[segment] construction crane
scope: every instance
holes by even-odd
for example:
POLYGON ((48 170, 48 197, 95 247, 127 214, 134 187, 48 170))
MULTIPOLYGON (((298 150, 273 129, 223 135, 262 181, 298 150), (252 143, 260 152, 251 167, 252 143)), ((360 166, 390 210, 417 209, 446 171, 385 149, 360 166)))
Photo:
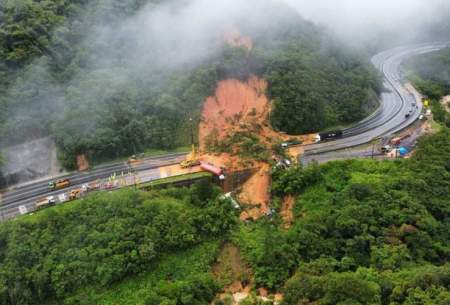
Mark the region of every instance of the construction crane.
POLYGON ((190 154, 189 154, 185 160, 180 163, 181 168, 183 168, 184 169, 193 167, 198 166, 200 165, 200 161, 198 158, 196 151, 194 141, 193 124, 193 120, 194 119, 190 118, 191 136, 191 144, 192 146, 190 154))
POLYGON ((200 161, 197 157, 197 155, 194 144, 192 144, 192 148, 190 153, 185 160, 180 163, 181 168, 183 168, 184 169, 193 167, 198 166, 200 165, 200 161))

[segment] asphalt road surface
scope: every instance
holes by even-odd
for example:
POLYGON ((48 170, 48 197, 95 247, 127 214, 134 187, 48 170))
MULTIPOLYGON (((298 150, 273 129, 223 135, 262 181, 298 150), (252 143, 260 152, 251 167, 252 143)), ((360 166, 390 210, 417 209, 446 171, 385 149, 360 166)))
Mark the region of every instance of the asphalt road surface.
MULTIPOLYGON (((379 109, 367 118, 351 127, 344 130, 344 137, 338 140, 310 145, 305 148, 305 154, 302 158, 302 163, 307 163, 314 159, 320 158, 321 154, 329 154, 334 151, 367 143, 382 136, 402 130, 417 120, 422 110, 422 106, 419 102, 416 107, 411 104, 416 102, 414 97, 404 89, 401 81, 402 77, 400 68, 401 64, 405 59, 414 55, 438 50, 446 46, 443 42, 429 45, 419 45, 397 48, 383 52, 373 57, 372 62, 384 74, 386 91, 381 96, 382 101, 379 109), (410 117, 406 119, 405 115, 411 111, 410 117)), ((51 179, 37 181, 11 189, 0 195, 0 220, 12 218, 20 214, 19 207, 24 207, 29 211, 34 210, 35 202, 40 198, 50 196, 56 197, 81 187, 85 184, 100 179, 105 179, 115 174, 120 175, 121 173, 149 171, 149 175, 155 179, 159 178, 156 172, 161 167, 176 164, 182 161, 187 154, 182 153, 150 158, 144 160, 137 166, 132 167, 123 162, 99 167, 87 172, 76 173, 51 179), (60 190, 51 190, 48 185, 51 180, 66 178, 71 180, 71 187, 60 190)))
POLYGON ((324 154, 343 149, 368 143, 375 139, 395 133, 404 129, 416 121, 422 113, 423 107, 422 103, 417 101, 414 96, 405 89, 402 82, 403 78, 401 67, 402 62, 411 57, 417 55, 432 52, 446 47, 447 43, 435 43, 433 44, 424 44, 401 47, 382 52, 372 58, 372 63, 384 74, 384 84, 385 90, 381 95, 381 103, 379 108, 371 115, 365 119, 351 127, 343 130, 343 137, 334 141, 330 141, 309 145, 305 147, 305 152, 301 159, 302 164, 307 164, 313 160, 318 160, 324 154), (411 115, 406 118, 407 113, 411 115))
MULTIPOLYGON (((0 195, 0 220, 12 218, 20 214, 19 207, 23 206, 29 211, 33 211, 36 201, 41 198, 49 196, 53 196, 58 197, 59 195, 67 193, 74 189, 78 189, 87 183, 100 179, 105 179, 113 175, 120 175, 123 173, 149 171, 156 170, 161 167, 176 164, 185 159, 187 153, 179 153, 143 159, 137 166, 130 166, 128 163, 124 162, 101 166, 90 171, 71 174, 50 179, 46 179, 15 187, 0 195), (57 179, 66 179, 70 179, 71 183, 70 187, 59 190, 50 190, 48 183, 57 179)), ((158 177, 155 174, 155 179, 158 177)))

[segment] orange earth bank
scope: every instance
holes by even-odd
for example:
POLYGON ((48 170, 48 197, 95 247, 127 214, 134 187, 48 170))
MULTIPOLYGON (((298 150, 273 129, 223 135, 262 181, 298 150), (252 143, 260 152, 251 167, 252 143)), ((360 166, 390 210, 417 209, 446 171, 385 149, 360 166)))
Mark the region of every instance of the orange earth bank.
MULTIPOLYGON (((269 125, 270 103, 265 93, 267 89, 267 82, 255 76, 252 76, 245 82, 234 79, 225 80, 218 83, 215 96, 209 97, 203 105, 202 118, 199 129, 199 138, 200 148, 202 152, 206 151, 208 137, 212 134, 219 140, 223 139, 227 136, 255 125, 259 126, 258 133, 260 140, 269 150, 274 139, 285 141, 293 137, 274 131, 269 125)), ((252 165, 246 167, 258 168, 256 172, 243 186, 239 198, 242 203, 255 207, 242 213, 241 219, 256 219, 269 212, 270 198, 269 190, 270 186, 270 166, 266 163, 254 161, 252 165)), ((203 154, 202 159, 218 166, 222 166, 231 171, 240 169, 244 167, 237 156, 232 156, 228 154, 203 154)), ((307 135, 294 137, 307 144, 314 141, 314 135, 307 135)), ((296 147, 287 151, 294 159, 303 151, 302 147, 296 147)))

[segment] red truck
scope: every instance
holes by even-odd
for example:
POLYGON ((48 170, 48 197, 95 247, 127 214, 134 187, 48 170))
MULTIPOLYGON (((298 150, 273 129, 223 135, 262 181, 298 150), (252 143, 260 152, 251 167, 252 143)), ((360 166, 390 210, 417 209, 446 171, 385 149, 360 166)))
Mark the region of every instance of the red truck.
POLYGON ((400 137, 393 138, 390 142, 391 145, 395 146, 400 145, 403 140, 411 136, 410 134, 405 134, 407 135, 404 135, 400 137))
POLYGON ((203 162, 201 162, 200 165, 201 169, 202 169, 205 171, 207 171, 217 176, 221 176, 223 173, 223 172, 222 168, 212 165, 214 164, 203 162))

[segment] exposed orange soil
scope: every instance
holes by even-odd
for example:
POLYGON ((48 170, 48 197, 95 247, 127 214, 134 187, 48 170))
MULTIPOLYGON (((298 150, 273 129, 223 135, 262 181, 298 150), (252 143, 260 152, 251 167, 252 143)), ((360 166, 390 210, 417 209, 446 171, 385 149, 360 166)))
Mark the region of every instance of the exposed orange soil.
MULTIPOLYGON (((199 159, 212 163, 217 166, 225 167, 229 171, 237 171, 251 168, 256 169, 255 174, 244 184, 238 197, 241 203, 251 207, 241 214, 241 219, 257 219, 270 211, 270 165, 266 163, 252 160, 243 160, 236 155, 207 153, 208 143, 212 140, 220 141, 238 132, 247 132, 258 136, 260 143, 270 151, 273 144, 279 141, 285 141, 295 138, 306 144, 313 143, 315 135, 298 136, 294 137, 274 131, 270 126, 269 119, 271 108, 266 92, 268 86, 267 81, 252 75, 248 80, 244 82, 234 79, 223 80, 218 83, 215 95, 208 98, 203 105, 201 122, 199 128, 199 145, 201 154, 199 159)), ((224 36, 224 41, 233 46, 241 46, 251 50, 253 46, 251 38, 242 36, 237 29, 231 29, 224 36)), ((289 148, 288 153, 295 161, 303 151, 303 146, 289 148)))
POLYGON ((81 155, 77 155, 77 166, 79 171, 84 171, 89 169, 89 163, 87 159, 85 154, 79 154, 81 155))
POLYGON ((258 219, 265 215, 269 212, 270 199, 270 195, 269 193, 271 181, 270 172, 270 165, 265 163, 261 163, 259 171, 253 175, 250 179, 245 182, 242 188, 242 190, 237 199, 241 202, 254 207, 242 212, 240 216, 241 220, 258 219))
MULTIPOLYGON (((270 150, 274 140, 285 141, 292 138, 299 139, 306 144, 314 142, 314 135, 298 136, 294 137, 274 131, 269 125, 269 116, 271 109, 269 101, 265 93, 267 88, 267 81, 252 75, 245 83, 235 79, 224 80, 218 83, 215 96, 209 97, 203 105, 202 118, 199 128, 199 136, 200 150, 203 152, 207 151, 208 138, 212 137, 217 140, 222 140, 228 136, 240 131, 248 131, 259 136, 260 142, 270 150)), ((226 154, 202 154, 201 159, 226 168, 230 171, 246 168, 260 168, 243 186, 239 199, 241 203, 255 207, 242 213, 241 219, 257 219, 269 212, 270 198, 269 194, 270 182, 270 166, 262 162, 250 161, 250 164, 243 164, 239 157, 226 154)), ((289 149, 288 153, 295 159, 304 151, 300 145, 289 149)))
POLYGON ((281 211, 281 216, 283 220, 283 224, 285 228, 289 228, 292 224, 294 219, 293 210, 293 208, 295 204, 295 198, 292 196, 286 196, 283 200, 281 211))
POLYGON ((224 80, 219 83, 214 97, 209 97, 204 104, 203 108, 199 134, 201 149, 204 149, 207 136, 216 130, 218 138, 222 138, 231 132, 236 126, 229 121, 241 115, 241 122, 255 122, 264 120, 267 113, 269 103, 267 98, 264 94, 268 84, 265 81, 253 76, 245 83, 235 79, 224 80), (250 112, 257 113, 249 118, 250 112))

